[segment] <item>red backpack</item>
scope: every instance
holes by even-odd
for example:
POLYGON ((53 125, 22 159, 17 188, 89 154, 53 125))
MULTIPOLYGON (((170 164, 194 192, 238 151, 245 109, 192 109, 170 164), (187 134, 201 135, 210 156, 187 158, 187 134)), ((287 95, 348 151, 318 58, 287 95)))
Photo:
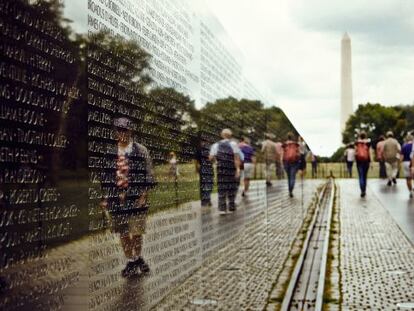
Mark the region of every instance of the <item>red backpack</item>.
POLYGON ((284 162, 293 163, 298 161, 299 159, 299 146, 297 143, 293 142, 288 142, 290 143, 286 143, 284 150, 283 156, 284 162))
POLYGON ((365 142, 357 142, 356 144, 355 157, 357 161, 368 161, 370 160, 369 147, 365 142))

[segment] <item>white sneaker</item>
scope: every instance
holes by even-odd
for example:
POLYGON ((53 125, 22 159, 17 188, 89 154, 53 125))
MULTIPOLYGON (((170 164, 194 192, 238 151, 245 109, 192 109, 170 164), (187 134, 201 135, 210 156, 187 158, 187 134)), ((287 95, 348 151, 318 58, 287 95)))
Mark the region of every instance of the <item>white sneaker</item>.
POLYGON ((225 211, 219 211, 219 215, 225 215, 228 213, 225 211))

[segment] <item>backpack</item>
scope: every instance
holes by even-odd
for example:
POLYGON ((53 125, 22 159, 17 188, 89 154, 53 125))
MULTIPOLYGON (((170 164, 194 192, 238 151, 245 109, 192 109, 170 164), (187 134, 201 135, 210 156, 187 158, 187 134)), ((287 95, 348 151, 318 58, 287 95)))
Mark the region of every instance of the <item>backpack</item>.
POLYGON ((284 149, 283 158, 285 162, 292 163, 297 162, 299 159, 299 146, 297 143, 291 142, 289 143, 287 143, 284 149))
POLYGON ((228 141, 223 141, 225 142, 221 142, 218 144, 218 148, 216 156, 217 164, 220 167, 225 167, 230 169, 235 168, 234 155, 233 149, 228 141))
POLYGON ((370 157, 369 151, 369 147, 366 143, 362 142, 357 142, 356 144, 355 157, 357 161, 369 161, 370 157))

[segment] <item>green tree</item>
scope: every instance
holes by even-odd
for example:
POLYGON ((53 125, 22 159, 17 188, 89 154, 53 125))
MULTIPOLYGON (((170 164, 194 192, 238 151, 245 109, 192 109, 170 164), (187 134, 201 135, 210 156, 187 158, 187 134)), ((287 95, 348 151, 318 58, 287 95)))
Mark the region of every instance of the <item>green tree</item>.
POLYGON ((344 153, 346 148, 345 146, 341 146, 336 150, 329 160, 331 161, 329 162, 342 162, 344 159, 344 153))
POLYGON ((413 132, 414 130, 414 105, 402 105, 394 107, 401 113, 401 119, 405 121, 405 131, 413 132))
POLYGON ((288 132, 293 132, 297 136, 299 136, 299 133, 287 117, 283 111, 283 110, 277 107, 271 107, 265 109, 265 113, 267 121, 266 127, 266 131, 275 135, 277 140, 285 140, 288 132))
POLYGON ((364 129, 367 133, 369 138, 376 140, 381 135, 385 134, 387 131, 392 130, 397 138, 400 138, 406 126, 405 120, 401 112, 394 107, 386 107, 379 104, 374 104, 368 103, 364 105, 360 105, 353 115, 351 115, 346 124, 345 132, 344 130, 342 140, 345 144, 355 140, 357 132, 364 129))
POLYGON ((276 107, 265 108, 261 101, 244 99, 238 100, 232 97, 219 99, 212 103, 208 103, 200 112, 201 116, 200 118, 202 122, 215 122, 218 133, 223 128, 227 127, 232 129, 235 137, 247 136, 251 138, 253 143, 257 144, 264 139, 265 133, 273 133, 279 140, 283 140, 288 132, 291 131, 298 135, 297 131, 289 120, 280 108, 276 107))
POLYGON ((188 128, 195 127, 195 123, 198 116, 194 101, 190 97, 179 92, 172 88, 164 88, 158 87, 149 91, 149 96, 156 102, 160 104, 158 109, 163 109, 162 113, 169 116, 174 120, 176 120, 175 125, 178 129, 183 130, 188 128))

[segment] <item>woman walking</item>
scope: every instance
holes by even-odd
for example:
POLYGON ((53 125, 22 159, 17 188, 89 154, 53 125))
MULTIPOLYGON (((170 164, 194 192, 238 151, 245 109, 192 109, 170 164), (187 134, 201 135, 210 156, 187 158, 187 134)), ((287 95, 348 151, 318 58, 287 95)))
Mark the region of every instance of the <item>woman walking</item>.
POLYGON ((363 130, 359 135, 358 139, 355 143, 355 157, 358 171, 360 188, 361 192, 361 196, 362 198, 366 196, 367 176, 371 160, 370 155, 370 145, 371 145, 370 141, 367 137, 367 135, 363 130))

